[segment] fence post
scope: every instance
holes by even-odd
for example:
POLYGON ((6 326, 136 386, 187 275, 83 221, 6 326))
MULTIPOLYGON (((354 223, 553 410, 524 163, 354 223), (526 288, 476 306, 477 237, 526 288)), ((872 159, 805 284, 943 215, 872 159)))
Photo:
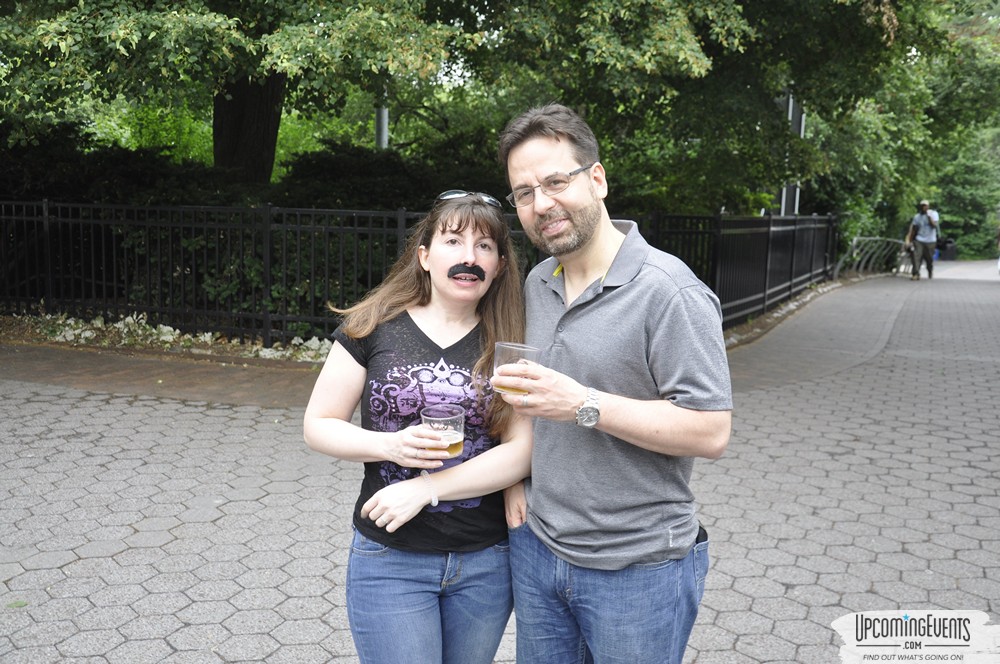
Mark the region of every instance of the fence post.
POLYGON ((271 239, 272 205, 268 203, 264 206, 261 218, 262 246, 262 260, 263 264, 262 277, 263 284, 262 341, 264 347, 269 349, 272 345, 271 334, 271 305, 272 283, 271 258, 271 239))
POLYGON ((818 228, 817 226, 818 218, 814 213, 810 219, 809 251, 808 274, 808 283, 813 284, 816 274, 816 258, 815 249, 818 233, 818 228))
POLYGON ((774 240, 773 214, 767 213, 768 223, 768 235, 764 267, 765 273, 764 277, 762 314, 767 312, 769 303, 769 285, 770 271, 772 256, 772 248, 774 240))
POLYGON ((42 202, 43 219, 42 232, 45 250, 45 272, 46 276, 45 287, 45 293, 43 302, 50 306, 52 305, 54 286, 53 288, 54 281, 52 252, 55 245, 51 240, 49 209, 49 201, 46 197, 42 202))
POLYGON ((832 214, 828 214, 827 218, 826 259, 827 263, 826 268, 826 274, 830 275, 830 267, 837 260, 837 256, 839 245, 839 224, 836 216, 832 214))
POLYGON ((406 240, 406 209, 401 207, 397 209, 396 215, 397 229, 397 258, 402 255, 405 248, 406 240))
POLYGON ((713 238, 710 261, 710 266, 713 283, 709 287, 721 298, 719 289, 721 288, 721 262, 720 258, 722 238, 722 213, 717 213, 714 220, 713 238))
POLYGON ((797 238, 799 231, 799 224, 800 218, 797 214, 793 216, 792 244, 789 270, 788 285, 788 299, 792 298, 794 294, 795 271, 797 252, 797 238))

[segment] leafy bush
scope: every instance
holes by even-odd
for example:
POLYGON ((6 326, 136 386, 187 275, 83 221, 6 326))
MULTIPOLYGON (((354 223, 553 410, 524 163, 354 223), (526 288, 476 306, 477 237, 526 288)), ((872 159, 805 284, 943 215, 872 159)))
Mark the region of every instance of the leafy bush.
POLYGON ((978 224, 973 230, 955 239, 959 258, 972 260, 981 259, 991 259, 997 257, 997 224, 978 224))
POLYGON ((471 137, 454 137, 427 150, 426 156, 408 156, 391 149, 375 149, 324 140, 324 150, 301 154, 286 162, 286 176, 272 188, 272 203, 283 206, 340 209, 394 210, 400 208, 421 211, 428 210, 441 191, 458 188, 474 191, 485 191, 499 197, 507 189, 497 167, 465 161, 456 156, 460 151, 458 145, 475 140, 471 137))
POLYGON ((189 160, 177 161, 155 148, 132 150, 116 146, 97 146, 76 124, 55 125, 49 132, 35 137, 31 144, 24 145, 10 142, 7 127, 0 121, 0 189, 6 199, 31 201, 46 199, 59 202, 152 205, 228 205, 252 203, 257 192, 244 186, 228 184, 219 172, 199 162, 189 160))
POLYGON ((414 160, 409 160, 392 150, 378 150, 340 143, 326 142, 326 149, 299 155, 286 162, 287 172, 282 181, 272 187, 272 203, 283 206, 337 209, 364 209, 389 210, 401 207, 412 209, 427 209, 433 200, 432 178, 426 168, 414 160))

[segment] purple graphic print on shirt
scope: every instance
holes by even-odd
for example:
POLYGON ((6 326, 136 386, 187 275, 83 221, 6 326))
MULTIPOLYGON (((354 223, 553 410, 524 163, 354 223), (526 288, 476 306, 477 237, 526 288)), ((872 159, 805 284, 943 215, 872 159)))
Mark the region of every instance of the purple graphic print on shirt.
MULTIPOLYGON (((457 458, 445 460, 442 469, 452 466, 481 453, 489 448, 489 439, 486 435, 484 419, 481 412, 476 409, 477 399, 472 377, 466 369, 450 365, 442 358, 435 364, 422 364, 394 367, 387 372, 384 381, 372 379, 370 383, 370 414, 376 431, 398 431, 420 423, 420 410, 429 404, 450 403, 460 405, 466 413, 464 452, 457 458)), ((419 470, 402 467, 392 462, 381 462, 380 475, 387 484, 409 479, 419 474, 419 470)), ((437 507, 426 507, 428 511, 450 511, 456 508, 473 508, 479 505, 480 497, 456 501, 441 501, 437 507)), ((487 405, 492 394, 487 394, 487 405)))

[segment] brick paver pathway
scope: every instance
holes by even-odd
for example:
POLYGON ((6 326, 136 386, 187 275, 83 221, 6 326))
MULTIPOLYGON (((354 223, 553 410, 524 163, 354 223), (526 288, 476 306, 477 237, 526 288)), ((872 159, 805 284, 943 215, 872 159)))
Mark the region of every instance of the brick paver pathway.
MULTIPOLYGON (((301 441, 301 414, 315 374, 302 368, 216 367, 79 351, 0 346, 0 662, 177 662, 356 662, 345 615, 343 586, 350 513, 361 477, 360 467, 311 453, 301 441)), ((713 569, 685 661, 698 664, 756 662, 836 663, 840 641, 829 623, 844 614, 865 609, 978 609, 1000 620, 1000 410, 993 401, 1000 375, 1000 283, 993 262, 977 266, 940 264, 933 282, 881 277, 823 294, 761 339, 730 351, 736 402, 732 443, 723 459, 696 464, 695 490, 712 540, 713 569)), ((513 662, 513 633, 507 634, 496 661, 513 662)))

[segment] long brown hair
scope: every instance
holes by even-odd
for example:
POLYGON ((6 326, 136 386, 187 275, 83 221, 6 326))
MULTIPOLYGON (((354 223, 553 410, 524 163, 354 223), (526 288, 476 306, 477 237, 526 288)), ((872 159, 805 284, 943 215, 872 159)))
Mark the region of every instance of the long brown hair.
MULTIPOLYGON (((344 315, 343 333, 352 338, 362 338, 371 334, 377 326, 398 316, 409 308, 429 304, 432 294, 430 275, 421 266, 418 257, 419 246, 430 247, 436 232, 450 230, 461 233, 470 225, 494 241, 501 259, 500 268, 488 291, 477 304, 476 311, 480 321, 481 355, 473 369, 473 378, 477 394, 482 400, 484 384, 492 372, 495 341, 523 341, 525 321, 524 303, 519 261, 515 251, 508 223, 500 209, 488 204, 475 193, 466 196, 437 201, 430 211, 417 225, 407 242, 403 253, 393 266, 385 279, 359 302, 345 309, 329 308, 334 312, 344 315)), ((512 408, 498 396, 493 399, 486 417, 490 434, 497 438, 507 429, 513 416, 512 408)))

